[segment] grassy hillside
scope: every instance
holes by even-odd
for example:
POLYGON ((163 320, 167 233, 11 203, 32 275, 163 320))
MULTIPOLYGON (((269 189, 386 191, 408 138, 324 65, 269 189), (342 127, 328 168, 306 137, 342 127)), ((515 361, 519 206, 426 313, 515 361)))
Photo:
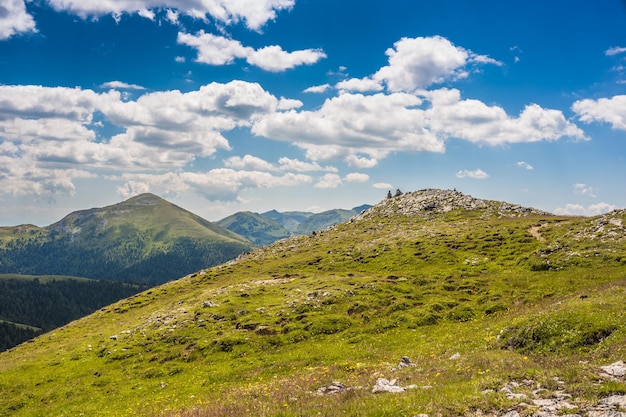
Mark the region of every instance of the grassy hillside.
POLYGON ((79 211, 70 214, 60 221, 44 228, 30 225, 0 228, 0 273, 72 275, 92 278, 132 282, 153 285, 177 278, 191 272, 227 261, 250 249, 254 246, 242 237, 201 218, 152 194, 142 194, 121 203, 105 207, 79 211))
POLYGON ((323 232, 281 241, 228 263, 146 291, 0 355, 0 416, 53 416, 76 415, 121 416, 413 416, 424 413, 433 416, 500 416, 511 410, 525 416, 545 410, 547 400, 558 399, 558 414, 586 414, 609 396, 626 394, 624 377, 601 377, 601 367, 626 358, 626 319, 623 306, 626 293, 626 211, 590 218, 561 217, 506 203, 480 200, 452 191, 424 190, 388 199, 356 218, 323 232), (373 393, 381 378, 394 380, 398 393, 373 393))

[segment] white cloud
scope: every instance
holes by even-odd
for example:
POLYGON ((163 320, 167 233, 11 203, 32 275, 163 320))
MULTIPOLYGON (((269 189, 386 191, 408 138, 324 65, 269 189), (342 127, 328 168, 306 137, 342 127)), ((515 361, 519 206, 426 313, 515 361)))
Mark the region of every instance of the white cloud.
POLYGON ((626 47, 611 47, 605 51, 605 55, 610 56, 612 56, 620 54, 626 52, 626 47))
POLYGON ((603 202, 591 205, 585 207, 579 204, 574 204, 568 203, 563 207, 559 207, 554 210, 554 213, 560 215, 588 216, 593 216, 607 213, 618 208, 614 205, 603 202))
POLYGON ((280 72, 302 65, 311 65, 326 57, 326 55, 321 49, 312 49, 300 50, 292 52, 286 52, 279 46, 268 46, 252 52, 246 57, 246 61, 250 64, 271 72, 280 72))
POLYGON ((341 177, 339 175, 332 173, 328 173, 323 176, 313 187, 324 189, 328 189, 337 188, 343 184, 341 177))
POLYGON ((275 175, 267 172, 259 171, 238 170, 226 168, 219 168, 204 172, 185 172, 157 174, 126 174, 121 178, 126 182, 123 186, 118 188, 118 193, 125 197, 130 195, 123 195, 140 189, 144 191, 148 190, 166 195, 177 195, 183 192, 192 191, 210 200, 229 201, 234 201, 238 199, 241 192, 251 189, 257 189, 281 187, 292 187, 312 183, 312 178, 308 175, 288 173, 281 175, 275 175))
POLYGON ((471 171, 469 170, 461 170, 456 173, 456 177, 461 179, 464 178, 478 179, 483 180, 481 179, 486 179, 490 176, 487 173, 480 169, 476 169, 471 171))
POLYGON ((342 92, 375 92, 383 90, 383 87, 380 82, 367 77, 359 79, 354 78, 342 81, 336 84, 335 88, 342 92))
POLYGON ((256 50, 250 47, 243 46, 241 42, 201 31, 195 35, 179 32, 177 42, 197 49, 197 62, 213 65, 224 65, 233 63, 238 58, 245 59, 247 63, 272 72, 281 72, 302 65, 310 65, 315 63, 326 56, 323 51, 316 49, 310 49, 287 52, 277 45, 269 46, 256 50))
POLYGON ((248 29, 257 31, 269 21, 275 19, 278 11, 290 9, 295 4, 295 0, 187 0, 183 1, 173 0, 117 0, 113 1, 91 0, 48 0, 49 4, 57 11, 66 11, 84 18, 91 16, 95 17, 110 14, 119 19, 123 13, 137 13, 141 16, 154 19, 152 9, 168 9, 167 19, 172 22, 177 20, 177 12, 200 19, 212 18, 222 23, 229 25, 244 22, 248 29))
POLYGON ((242 170, 272 171, 276 171, 277 169, 274 165, 260 158, 247 154, 242 157, 238 156, 234 156, 224 160, 224 167, 242 170))
POLYGON ((583 183, 577 183, 573 186, 575 194, 584 195, 595 198, 597 195, 594 189, 591 187, 583 183))
POLYGON ((370 178, 369 175, 362 173, 350 173, 345 176, 345 181, 350 182, 358 182, 360 183, 369 181, 370 178))
POLYGON ((26 8, 24 0, 3 0, 2 5, 0 5, 0 40, 8 39, 10 37, 14 35, 29 32, 37 32, 35 22, 32 16, 28 14, 26 8))
POLYGON ((119 81, 109 81, 111 82, 107 82, 100 85, 100 88, 119 89, 144 90, 145 90, 145 87, 135 84, 131 84, 119 81))
MULTIPOLYGON (((378 159, 393 151, 420 151, 443 152, 443 142, 426 129, 426 122, 423 110, 414 108, 423 102, 414 95, 402 93, 366 95, 345 93, 337 97, 327 99, 321 107, 314 111, 288 112, 268 114, 255 123, 252 129, 254 134, 278 140, 293 142, 307 150, 307 157, 313 160, 323 160, 343 158, 357 154, 366 155, 373 159, 378 159)), ((353 164, 358 161, 352 157, 353 164)))
POLYGON ((277 111, 281 101, 265 91, 257 84, 235 81, 227 84, 211 83, 191 92, 169 91, 147 93, 132 101, 124 101, 118 91, 112 90, 102 93, 74 88, 31 86, 0 86, 0 156, 5 164, 12 165, 0 173, 2 180, 1 194, 21 193, 32 186, 32 193, 55 192, 70 192, 73 188, 72 179, 114 171, 153 173, 166 170, 180 170, 196 158, 212 156, 218 149, 230 150, 230 145, 221 133, 239 127, 247 127, 262 114, 277 111), (103 122, 121 132, 109 137, 99 136, 103 122), (101 120, 93 121, 96 113, 101 120), (28 167, 27 171, 14 167, 28 167), (37 181, 41 182, 41 186, 33 186, 37 181))
POLYGON ((519 143, 536 142, 545 140, 552 141, 565 137, 569 137, 581 140, 588 139, 580 128, 566 119, 561 111, 543 108, 536 104, 527 105, 517 118, 507 115, 503 108, 496 106, 489 106, 478 100, 469 99, 461 100, 459 91, 455 89, 440 89, 422 93, 431 101, 432 107, 426 111, 426 118, 431 121, 430 129, 446 137, 454 137, 472 142, 493 145, 499 145, 507 143, 519 143))
POLYGON ((337 168, 330 166, 323 167, 315 162, 307 162, 301 161, 297 159, 293 159, 285 157, 281 157, 279 160, 280 169, 284 171, 307 172, 316 171, 320 171, 337 172, 337 168))
POLYGON ((302 101, 293 99, 289 99, 282 97, 281 97, 278 103, 277 108, 279 110, 286 110, 299 108, 303 106, 304 105, 302 101))
POLYGON ((356 155, 350 155, 345 159, 349 167, 356 168, 371 168, 375 167, 379 162, 375 159, 371 158, 366 158, 360 157, 356 155))
POLYGON ((373 186, 374 188, 379 189, 390 190, 394 187, 393 186, 392 184, 379 182, 380 183, 374 183, 373 186))
POLYGON ((323 93, 327 91, 330 87, 330 85, 328 84, 321 84, 323 85, 312 86, 307 88, 302 92, 309 93, 323 93))
POLYGON ((372 77, 375 81, 384 82, 390 91, 412 91, 449 80, 453 80, 468 77, 468 64, 491 64, 502 65, 497 61, 484 55, 478 55, 461 47, 454 46, 448 39, 439 36, 432 37, 403 38, 395 43, 394 48, 390 48, 385 52, 389 59, 389 65, 382 68, 372 77))
POLYGON ((179 14, 176 10, 172 9, 167 9, 166 12, 166 19, 172 24, 178 24, 179 20, 179 14))
POLYGON ((518 163, 517 161, 517 166, 527 170, 533 170, 534 168, 533 166, 528 163, 524 161, 519 161, 518 163))
POLYGON ((617 95, 610 98, 601 98, 597 100, 589 99, 580 100, 575 102, 572 107, 573 111, 577 113, 581 121, 588 123, 595 122, 603 122, 611 124, 612 128, 620 130, 626 130, 626 95, 617 95))

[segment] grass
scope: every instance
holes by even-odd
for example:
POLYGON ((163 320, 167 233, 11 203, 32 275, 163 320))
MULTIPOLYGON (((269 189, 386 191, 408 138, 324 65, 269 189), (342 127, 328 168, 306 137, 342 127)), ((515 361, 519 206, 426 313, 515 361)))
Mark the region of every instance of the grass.
POLYGON ((597 367, 625 358, 626 339, 623 300, 626 295, 626 270, 623 262, 624 244, 619 238, 605 239, 596 233, 595 219, 531 215, 513 218, 459 210, 445 213, 430 213, 427 217, 373 215, 361 221, 345 223, 327 231, 283 241, 229 263, 141 293, 0 355, 0 416, 124 415, 173 416, 413 416, 420 413, 445 416, 471 415, 477 411, 507 410, 513 403, 497 391, 510 380, 532 379, 553 390, 555 376, 565 381, 583 402, 625 390, 624 383, 598 384, 597 367), (419 387, 399 395, 371 394, 371 389, 378 377, 398 380, 399 384, 419 387), (338 395, 317 395, 317 389, 338 380, 353 389, 338 395), (405 354, 415 366, 393 371, 405 354), (538 225, 543 241, 532 236, 527 230, 538 225))

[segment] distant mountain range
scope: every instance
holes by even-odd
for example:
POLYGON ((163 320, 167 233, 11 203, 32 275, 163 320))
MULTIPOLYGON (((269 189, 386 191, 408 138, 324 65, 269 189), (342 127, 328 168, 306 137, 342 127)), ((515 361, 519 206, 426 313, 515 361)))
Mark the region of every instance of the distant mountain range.
POLYGON ((0 273, 11 273, 37 275, 67 275, 154 285, 233 259, 242 253, 252 249, 254 245, 241 236, 219 226, 152 194, 142 194, 123 202, 102 208, 95 208, 73 212, 58 222, 46 227, 27 225, 11 227, 0 227, 0 273))
POLYGON ((344 209, 335 209, 317 213, 297 211, 280 212, 273 210, 259 214, 250 212, 239 212, 218 221, 217 224, 244 237, 255 244, 262 246, 290 236, 308 234, 314 231, 321 230, 343 222, 373 206, 365 204, 348 210, 344 209))
POLYGON ((47 275, 62 275, 119 281, 147 285, 156 285, 233 259, 242 253, 290 236, 310 233, 344 221, 371 206, 365 205, 349 210, 331 210, 320 213, 271 211, 266 213, 239 212, 217 222, 210 222, 155 195, 146 193, 107 207, 83 210, 70 213, 61 220, 46 227, 23 225, 0 228, 0 274, 47 275))

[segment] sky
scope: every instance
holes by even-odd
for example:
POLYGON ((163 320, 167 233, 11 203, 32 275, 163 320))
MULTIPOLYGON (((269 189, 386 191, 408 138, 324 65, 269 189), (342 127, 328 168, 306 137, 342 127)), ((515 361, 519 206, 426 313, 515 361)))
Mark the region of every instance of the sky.
POLYGON ((115 204, 140 193, 152 192, 213 222, 239 211, 318 211, 378 203, 391 190, 413 191, 426 188, 454 189, 479 198, 502 200, 559 214, 594 215, 626 207, 626 0, 541 0, 169 0, 0 0, 0 225, 51 224, 72 211, 115 204))

